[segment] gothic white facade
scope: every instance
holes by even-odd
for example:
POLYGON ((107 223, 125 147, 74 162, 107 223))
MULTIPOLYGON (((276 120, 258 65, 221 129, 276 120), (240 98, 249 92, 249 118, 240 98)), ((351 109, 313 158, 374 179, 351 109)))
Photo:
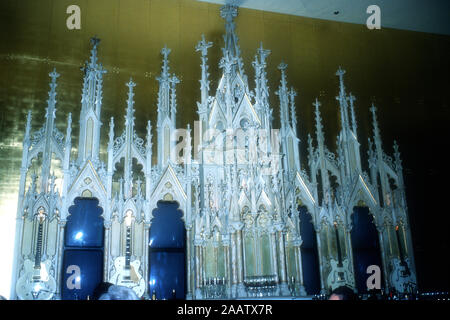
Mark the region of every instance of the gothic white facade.
POLYGON ((280 129, 274 131, 265 67, 270 50, 258 48, 252 65, 255 71, 254 84, 250 85, 245 74, 235 29, 236 7, 226 6, 221 9, 226 29, 223 55, 219 65, 223 73, 216 90, 210 88, 207 52, 212 43, 202 38, 196 48, 201 58, 200 100, 197 104, 198 122, 194 129, 199 133, 201 149, 192 143, 191 129, 176 131, 177 101, 176 86, 181 82, 169 69, 169 48, 163 48, 157 107, 156 137, 152 137, 152 126, 149 120, 144 139, 134 129, 134 81, 129 80, 124 131, 117 136, 114 129, 115 119, 102 119, 102 78, 105 71, 98 60, 98 39, 92 39, 91 56, 84 69, 77 157, 72 156, 72 114, 67 115, 67 128, 64 135, 55 127, 57 71, 51 72, 50 90, 44 125, 33 133, 29 111, 25 131, 18 203, 12 297, 17 299, 16 282, 24 273, 24 261, 35 258, 38 220, 36 214, 40 208, 45 212, 40 258, 51 261, 49 273, 57 282, 54 299, 60 298, 62 255, 65 227, 70 208, 77 197, 93 197, 98 199, 104 221, 104 280, 108 281, 114 271, 115 258, 124 254, 119 239, 124 238, 123 225, 127 211, 133 218, 133 259, 141 262, 140 273, 148 284, 148 242, 153 212, 159 200, 173 200, 178 202, 186 230, 186 297, 191 300, 208 298, 207 287, 213 283, 210 279, 223 279, 222 298, 251 297, 252 282, 270 278, 273 285, 272 296, 306 295, 301 255, 302 241, 298 205, 306 206, 316 233, 321 290, 330 290, 342 284, 355 287, 351 236, 353 207, 368 206, 378 233, 382 261, 383 287, 394 287, 403 292, 405 283, 415 282, 415 270, 400 155, 396 142, 392 158, 383 151, 375 106, 371 107, 373 118, 373 137, 369 138, 369 165, 361 163, 360 146, 354 109, 355 98, 345 90, 343 69, 337 71, 340 87, 337 99, 341 124, 335 153, 327 148, 320 113, 320 101, 315 101, 316 128, 315 137, 308 136, 307 167, 302 167, 299 146, 303 142, 298 135, 294 89, 288 86, 287 65, 280 63, 281 81, 275 94, 279 97, 280 129), (100 135, 106 133, 101 122, 109 123, 109 140, 106 159, 100 159, 100 135), (61 161, 62 179, 61 190, 55 190, 55 178, 52 174, 52 156, 61 161), (142 166, 143 180, 133 180, 132 159, 142 166), (39 154, 42 158, 41 171, 36 174, 30 172, 31 163, 39 154), (116 166, 123 159, 123 175, 114 181, 116 166), (184 137, 181 157, 175 135, 180 132, 184 137), (156 163, 151 162, 154 148, 157 152, 156 163), (400 271, 406 266, 410 272, 405 274, 400 271), (336 248, 336 233, 340 243, 336 248))

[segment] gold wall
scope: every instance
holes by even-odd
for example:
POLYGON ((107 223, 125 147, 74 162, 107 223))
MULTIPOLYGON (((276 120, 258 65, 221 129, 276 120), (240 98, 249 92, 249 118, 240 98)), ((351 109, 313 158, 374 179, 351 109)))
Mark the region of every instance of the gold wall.
MULTIPOLYGON (((137 132, 144 137, 147 118, 156 123, 157 76, 161 68, 160 50, 165 44, 172 49, 170 68, 182 81, 178 88, 178 104, 177 125, 181 127, 196 120, 196 103, 199 99, 200 57, 194 48, 202 33, 215 44, 210 50, 209 61, 213 91, 219 76, 218 62, 220 58, 225 23, 219 14, 219 6, 192 0, 39 0, 1 0, 0 6, 0 239, 9 245, 1 247, 7 255, 12 256, 13 229, 18 187, 21 149, 27 110, 33 110, 33 130, 37 130, 44 120, 49 78, 48 74, 55 66, 61 75, 58 81, 57 126, 64 134, 67 112, 73 112, 73 146, 77 147, 82 78, 80 68, 89 56, 89 38, 95 34, 102 39, 99 49, 99 58, 108 72, 104 77, 102 144, 103 156, 106 146, 109 118, 114 115, 116 122, 116 135, 122 131, 126 104, 126 83, 131 75, 137 84, 135 89, 136 125, 137 132), (75 3, 81 7, 81 30, 68 30, 66 26, 66 7, 75 3)), ((432 128, 437 136, 446 132, 445 125, 449 117, 450 86, 448 78, 449 70, 450 37, 446 36, 388 29, 368 30, 365 26, 299 17, 240 8, 236 22, 244 63, 251 87, 254 83, 251 64, 260 42, 271 51, 267 68, 276 128, 278 125, 278 111, 277 97, 274 93, 279 81, 278 64, 283 60, 288 63, 288 83, 297 90, 297 110, 300 137, 305 143, 308 133, 314 134, 312 101, 318 95, 321 101, 327 143, 333 150, 339 125, 337 100, 338 82, 334 73, 340 64, 346 71, 346 86, 357 98, 356 104, 360 138, 363 148, 367 143, 367 134, 372 131, 368 109, 371 101, 375 101, 379 109, 379 119, 386 150, 390 154, 393 137, 398 138, 401 151, 406 152, 415 138, 431 151, 433 144, 427 144, 421 134, 432 128)), ((8 295, 4 288, 9 277, 0 278, 0 294, 8 295)), ((10 271, 10 264, 0 265, 0 274, 10 271)), ((302 144, 302 151, 306 158, 306 145, 302 144)), ((364 148, 360 154, 367 155, 364 148)))

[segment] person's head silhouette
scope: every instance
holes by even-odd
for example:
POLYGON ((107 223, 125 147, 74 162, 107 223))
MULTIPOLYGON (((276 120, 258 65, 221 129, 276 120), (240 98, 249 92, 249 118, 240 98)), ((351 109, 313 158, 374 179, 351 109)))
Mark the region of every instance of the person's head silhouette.
POLYGON ((332 291, 332 292, 329 298, 329 300, 357 300, 357 296, 352 289, 346 286, 341 286, 332 291))

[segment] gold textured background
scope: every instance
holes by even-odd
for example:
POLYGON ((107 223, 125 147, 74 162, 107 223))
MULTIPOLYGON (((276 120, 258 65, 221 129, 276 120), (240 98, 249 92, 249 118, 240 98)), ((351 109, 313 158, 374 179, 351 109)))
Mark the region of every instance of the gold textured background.
MULTIPOLYGON (((8 296, 9 273, 12 254, 13 227, 16 207, 22 144, 27 109, 33 110, 33 131, 38 130, 44 121, 49 75, 54 66, 61 75, 58 80, 57 115, 56 126, 64 133, 68 111, 73 113, 73 127, 72 146, 77 147, 82 78, 80 68, 89 57, 89 38, 95 34, 102 39, 99 48, 99 58, 108 72, 104 77, 102 119, 102 153, 104 157, 110 116, 115 116, 115 135, 120 134, 123 128, 127 89, 124 84, 132 76, 137 85, 135 89, 136 131, 144 138, 147 118, 156 123, 157 76, 161 68, 160 50, 165 44, 173 50, 170 56, 170 72, 175 72, 182 81, 178 88, 178 104, 177 125, 181 127, 197 119, 196 103, 199 99, 200 57, 194 48, 202 33, 215 44, 209 51, 212 95, 219 76, 218 62, 221 54, 224 23, 219 14, 219 6, 192 0, 39 0, 2 0, 0 5, 0 237, 2 254, 7 254, 0 264, 0 294, 8 296), (81 7, 81 30, 67 30, 66 25, 66 7, 75 3, 81 7)), ((408 166, 427 166, 415 158, 415 151, 420 147, 423 152, 434 152, 437 146, 446 141, 450 94, 448 76, 449 70, 450 37, 446 36, 388 29, 368 30, 365 26, 306 18, 239 8, 239 14, 236 20, 242 54, 250 86, 254 87, 252 61, 260 42, 271 51, 267 69, 276 129, 278 126, 278 100, 274 93, 279 81, 278 64, 283 60, 288 64, 288 84, 297 90, 297 111, 300 139, 305 142, 308 133, 314 134, 313 108, 311 104, 316 96, 320 97, 327 143, 333 151, 339 125, 338 106, 335 100, 338 90, 337 76, 333 75, 340 64, 346 71, 346 86, 357 98, 356 105, 362 156, 366 156, 367 134, 371 133, 371 121, 368 111, 370 101, 375 101, 379 109, 378 116, 386 150, 390 155, 393 137, 398 138, 408 175, 408 166)), ((306 143, 300 146, 304 156, 301 162, 306 163, 306 143)), ((428 187, 419 185, 416 194, 428 187)))

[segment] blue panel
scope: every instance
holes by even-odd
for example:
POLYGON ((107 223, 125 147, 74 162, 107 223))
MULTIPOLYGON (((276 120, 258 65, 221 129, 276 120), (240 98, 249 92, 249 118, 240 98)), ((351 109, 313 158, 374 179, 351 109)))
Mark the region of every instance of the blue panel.
POLYGON ((303 249, 302 247, 301 252, 303 276, 303 280, 306 292, 310 295, 319 294, 320 290, 320 281, 319 266, 317 254, 317 250, 309 249, 303 249))
POLYGON ((311 295, 320 293, 320 277, 316 236, 316 233, 313 225, 311 221, 312 218, 308 212, 306 207, 303 206, 299 208, 300 214, 300 231, 303 242, 301 248, 303 275, 304 284, 306 292, 311 295))
POLYGON ((149 237, 149 275, 150 293, 155 292, 157 299, 173 299, 172 292, 175 289, 177 299, 185 299, 185 241, 186 233, 182 216, 182 211, 178 209, 179 205, 175 202, 161 201, 158 204, 158 208, 153 211, 153 218, 149 237))
POLYGON ((300 213, 300 229, 302 240, 302 247, 307 248, 314 248, 316 241, 316 235, 313 224, 311 223, 312 219, 311 215, 307 212, 307 208, 303 206, 302 205, 299 209, 300 213))
POLYGON ((65 250, 64 252, 62 272, 61 293, 63 300, 86 300, 88 296, 92 297, 93 292, 96 286, 102 281, 103 269, 103 250, 84 250, 76 249, 74 250, 65 250), (79 266, 80 278, 76 279, 75 274, 76 271, 70 270, 69 266, 79 266), (73 287, 77 280, 81 281, 79 289, 73 287))
POLYGON ((98 200, 94 198, 79 198, 75 199, 75 205, 69 208, 70 214, 68 218, 65 233, 65 247, 96 247, 98 248, 103 247, 104 236, 103 231, 103 218, 101 217, 102 209, 98 205, 98 200))
POLYGON ((185 256, 184 252, 155 251, 157 252, 150 252, 149 261, 150 259, 150 275, 149 279, 150 287, 150 294, 155 290, 157 300, 168 299, 172 299, 172 290, 175 289, 177 299, 185 299, 185 256))
POLYGON ((352 217, 353 221, 353 227, 351 232, 351 236, 353 251, 353 255, 355 275, 356 286, 359 293, 367 293, 367 280, 370 275, 366 272, 369 265, 378 265, 382 269, 381 253, 379 244, 378 235, 375 225, 373 223, 373 218, 369 213, 368 207, 355 207, 352 217))
POLYGON ((353 248, 361 248, 374 249, 378 248, 378 236, 376 228, 373 222, 373 217, 369 213, 368 208, 364 207, 356 207, 352 216, 353 222, 352 234, 353 248))
POLYGON ((181 219, 182 215, 182 211, 177 209, 179 205, 175 202, 161 201, 158 204, 158 208, 153 211, 153 216, 152 225, 150 229, 150 235, 149 246, 152 248, 184 248, 185 244, 185 230, 184 223, 181 219))

